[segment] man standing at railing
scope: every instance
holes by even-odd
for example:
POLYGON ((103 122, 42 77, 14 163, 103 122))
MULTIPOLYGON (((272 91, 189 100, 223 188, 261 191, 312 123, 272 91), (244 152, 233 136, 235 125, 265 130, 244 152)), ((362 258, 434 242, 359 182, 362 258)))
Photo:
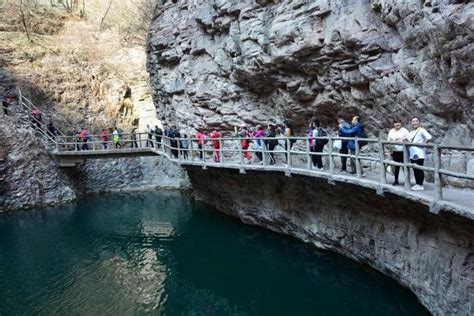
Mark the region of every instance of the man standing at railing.
POLYGON ((146 127, 147 139, 146 143, 146 147, 149 147, 149 144, 152 148, 154 147, 153 142, 153 135, 154 133, 153 128, 152 130, 148 124, 146 127))
POLYGON ((136 129, 138 128, 135 127, 133 128, 132 129, 130 134, 131 140, 131 148, 139 148, 137 141, 136 129))
MULTIPOLYGON (((418 117, 413 117, 411 121, 412 126, 413 130, 409 134, 407 138, 408 141, 414 144, 425 144, 433 139, 430 133, 420 126, 420 121, 418 117)), ((410 160, 412 164, 423 166, 426 153, 425 147, 410 146, 409 151, 410 160)), ((411 188, 414 191, 423 191, 424 189, 423 182, 424 184, 424 171, 422 170, 413 168, 414 175, 415 177, 416 185, 411 188)))
POLYGON ((179 137, 179 133, 176 126, 173 125, 169 131, 168 134, 169 139, 170 137, 170 144, 171 152, 173 156, 175 159, 179 158, 179 146, 178 141, 179 137))
POLYGON ((162 140, 163 132, 157 125, 155 125, 154 134, 155 134, 156 146, 157 148, 161 148, 161 144, 162 140))
MULTIPOLYGON (((360 123, 360 117, 355 115, 352 119, 352 126, 349 128, 345 128, 340 122, 339 127, 339 132, 349 136, 351 137, 364 138, 365 136, 362 125, 360 123)), ((354 139, 348 141, 348 147, 352 156, 355 156, 356 152, 356 148, 355 141, 354 139)), ((351 174, 356 174, 356 166, 355 157, 351 157, 351 174)))
POLYGON ((202 161, 203 157, 203 146, 204 146, 206 142, 207 136, 203 131, 203 130, 199 128, 197 131, 196 136, 199 153, 200 158, 202 161))

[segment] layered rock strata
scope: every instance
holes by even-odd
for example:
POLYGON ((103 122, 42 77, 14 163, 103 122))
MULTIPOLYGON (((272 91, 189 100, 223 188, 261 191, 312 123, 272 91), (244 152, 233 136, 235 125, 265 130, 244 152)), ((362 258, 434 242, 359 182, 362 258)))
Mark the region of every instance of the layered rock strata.
POLYGON ((375 135, 388 130, 394 117, 399 116, 407 122, 412 115, 418 115, 432 134, 448 143, 468 145, 473 144, 474 52, 474 4, 470 1, 440 0, 433 1, 361 0, 275 0, 269 1, 247 0, 240 1, 164 0, 158 7, 149 31, 148 48, 148 65, 155 104, 167 121, 189 129, 223 124, 229 126, 245 123, 280 122, 285 118, 292 119, 302 130, 312 117, 318 117, 325 126, 334 126, 336 116, 362 115, 367 132, 375 135))
POLYGON ((262 226, 274 231, 290 235, 321 248, 332 250, 360 262, 366 263, 378 270, 394 278, 414 292, 422 303, 435 315, 471 315, 473 310, 474 280, 474 223, 471 218, 443 209, 436 215, 429 212, 428 206, 387 193, 382 198, 373 190, 348 183, 329 184, 327 180, 303 176, 287 177, 280 173, 264 172, 248 172, 244 176, 235 170, 189 167, 187 170, 196 196, 206 201, 224 213, 237 217, 245 223, 262 226))

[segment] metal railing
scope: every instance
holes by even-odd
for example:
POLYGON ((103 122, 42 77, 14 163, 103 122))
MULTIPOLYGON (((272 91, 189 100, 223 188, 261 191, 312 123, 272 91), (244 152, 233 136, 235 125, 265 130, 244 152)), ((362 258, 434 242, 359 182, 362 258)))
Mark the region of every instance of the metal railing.
POLYGON ((355 168, 353 177, 348 175, 344 177, 359 178, 364 178, 363 166, 368 162, 376 165, 377 182, 383 186, 387 185, 387 166, 400 167, 404 175, 404 191, 410 191, 410 169, 415 169, 434 174, 434 203, 443 199, 443 186, 442 177, 446 176, 469 180, 474 180, 474 176, 441 168, 441 151, 452 150, 474 153, 474 148, 459 146, 448 146, 433 144, 418 144, 393 142, 380 139, 368 139, 331 136, 323 137, 295 137, 247 138, 235 137, 209 138, 205 140, 199 140, 195 138, 171 138, 164 135, 157 139, 154 134, 150 137, 147 133, 123 134, 114 143, 112 134, 107 134, 107 139, 103 138, 104 135, 88 135, 87 139, 79 139, 71 136, 67 137, 58 137, 58 142, 56 148, 57 153, 73 153, 85 149, 91 151, 117 151, 135 148, 140 149, 147 148, 157 154, 162 155, 175 163, 200 165, 204 168, 215 166, 234 168, 242 171, 260 169, 282 171, 288 175, 302 171, 313 175, 344 176, 336 171, 336 158, 354 159, 355 168), (409 158, 409 150, 412 146, 425 148, 430 151, 433 156, 433 166, 423 166, 412 163, 409 158), (335 140, 344 141, 355 140, 355 151, 345 154, 334 148, 335 140), (387 158, 389 147, 394 145, 403 146, 403 162, 399 163, 387 158), (321 170, 313 166, 313 161, 315 156, 325 157, 325 163, 329 165, 326 170, 321 170), (311 142, 326 140, 327 144, 322 152, 317 152, 312 149, 311 142), (273 151, 268 146, 270 142, 278 143, 273 151), (242 141, 248 142, 250 147, 242 146, 242 141), (367 143, 363 150, 360 143, 367 143), (252 156, 252 160, 248 160, 248 154, 252 156), (274 159, 279 160, 274 165, 274 159))

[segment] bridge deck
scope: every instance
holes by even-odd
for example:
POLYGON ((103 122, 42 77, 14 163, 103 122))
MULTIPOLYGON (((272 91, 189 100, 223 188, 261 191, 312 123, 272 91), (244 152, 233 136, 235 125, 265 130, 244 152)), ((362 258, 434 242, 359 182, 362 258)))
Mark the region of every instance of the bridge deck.
MULTIPOLYGON (((405 191, 403 184, 403 177, 400 175, 400 185, 396 186, 380 183, 380 174, 372 172, 365 173, 363 177, 358 177, 347 173, 335 172, 331 175, 327 170, 321 171, 313 169, 309 170, 302 166, 293 166, 289 169, 286 165, 280 164, 272 165, 250 164, 241 164, 241 161, 231 160, 226 160, 225 162, 217 163, 209 159, 204 161, 196 159, 176 159, 163 150, 158 151, 153 148, 132 148, 100 150, 78 151, 62 151, 56 153, 59 159, 64 162, 63 166, 74 166, 74 163, 70 164, 68 161, 75 161, 89 159, 112 158, 121 158, 158 155, 166 157, 169 160, 182 166, 198 166, 204 168, 221 168, 238 170, 243 173, 250 171, 283 172, 289 176, 292 174, 323 178, 330 182, 334 183, 338 182, 349 183, 366 187, 375 190, 377 194, 392 193, 414 201, 421 202, 429 206, 434 213, 442 209, 446 209, 472 219, 474 219, 474 192, 470 189, 462 189, 446 187, 443 188, 443 199, 435 204, 433 202, 433 197, 435 193, 435 189, 433 183, 425 183, 425 191, 405 191)), ((387 174, 387 183, 393 183, 393 177, 387 174)))

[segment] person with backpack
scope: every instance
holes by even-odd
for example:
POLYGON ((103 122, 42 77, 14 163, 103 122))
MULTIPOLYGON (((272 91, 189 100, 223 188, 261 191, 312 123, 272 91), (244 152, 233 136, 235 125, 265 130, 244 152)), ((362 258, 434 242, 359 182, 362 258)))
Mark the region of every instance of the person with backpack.
POLYGON ((179 149, 178 145, 179 137, 179 133, 176 127, 176 126, 173 125, 170 129, 168 133, 168 136, 170 140, 170 144, 171 152, 173 156, 175 159, 179 158, 179 149))
POLYGON ((156 142, 156 146, 158 149, 161 148, 162 139, 163 133, 162 129, 155 125, 154 133, 156 142))
MULTIPOLYGON (((310 124, 312 144, 310 148, 312 153, 322 153, 325 145, 327 144, 327 139, 317 139, 317 137, 327 137, 327 132, 321 128, 319 120, 316 120, 310 124)), ((322 156, 317 154, 312 154, 312 161, 313 165, 317 170, 322 171, 324 170, 322 160, 322 156)))
MULTIPOLYGON (((366 138, 365 132, 363 127, 360 122, 360 117, 355 115, 352 119, 352 124, 350 128, 344 127, 344 125, 340 123, 339 126, 339 132, 349 137, 366 138)), ((348 140, 348 147, 351 155, 355 156, 356 150, 355 139, 348 140)), ((351 157, 351 174, 356 174, 356 166, 355 157, 351 157)), ((360 147, 363 147, 366 143, 364 140, 358 143, 360 147)))
POLYGON ((278 140, 276 138, 276 126, 272 124, 269 124, 267 128, 267 133, 266 131, 265 137, 269 138, 271 139, 266 139, 265 142, 264 142, 269 152, 270 161, 270 165, 275 165, 276 163, 275 157, 273 152, 275 148, 278 144, 278 140))
MULTIPOLYGON (((425 144, 432 140, 432 135, 425 129, 421 126, 419 117, 413 117, 411 121, 412 126, 413 130, 408 134, 407 141, 414 144, 425 144)), ((420 147, 416 146, 410 146, 409 151, 409 157, 412 164, 423 166, 426 155, 426 147, 420 147)), ((413 171, 416 183, 411 189, 414 191, 423 191, 424 189, 423 182, 424 184, 424 171, 422 170, 413 168, 413 171)))

